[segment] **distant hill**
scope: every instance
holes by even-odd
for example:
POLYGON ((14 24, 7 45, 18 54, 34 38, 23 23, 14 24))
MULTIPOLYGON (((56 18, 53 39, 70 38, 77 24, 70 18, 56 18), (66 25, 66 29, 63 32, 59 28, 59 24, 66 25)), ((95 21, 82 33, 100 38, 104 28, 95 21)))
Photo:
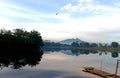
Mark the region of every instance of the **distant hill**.
POLYGON ((59 42, 59 43, 64 44, 72 44, 74 42, 80 42, 78 43, 84 42, 78 38, 73 38, 71 39, 66 39, 59 42))

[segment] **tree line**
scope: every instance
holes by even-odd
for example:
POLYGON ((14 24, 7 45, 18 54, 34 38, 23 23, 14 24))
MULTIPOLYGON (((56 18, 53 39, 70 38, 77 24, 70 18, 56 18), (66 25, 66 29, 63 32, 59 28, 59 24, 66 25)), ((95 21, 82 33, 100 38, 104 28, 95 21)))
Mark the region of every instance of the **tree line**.
POLYGON ((105 44, 99 43, 93 43, 83 42, 79 43, 77 42, 73 42, 71 45, 71 46, 76 47, 85 47, 83 48, 95 47, 106 48, 110 47, 108 48, 118 48, 120 46, 118 42, 110 42, 112 43, 108 45, 106 42, 105 44))
POLYGON ((111 42, 111 44, 104 43, 106 44, 100 43, 96 43, 82 42, 78 43, 80 42, 74 42, 71 44, 70 45, 66 44, 61 44, 58 42, 44 42, 44 47, 50 47, 48 48, 54 47, 58 48, 65 47, 74 47, 87 48, 96 48, 94 47, 99 48, 118 48, 120 45, 118 42, 111 42))
POLYGON ((14 29, 11 31, 12 30, 1 29, 0 32, 0 48, 39 48, 43 46, 43 42, 42 37, 38 31, 34 30, 33 30, 29 32, 23 29, 14 29))

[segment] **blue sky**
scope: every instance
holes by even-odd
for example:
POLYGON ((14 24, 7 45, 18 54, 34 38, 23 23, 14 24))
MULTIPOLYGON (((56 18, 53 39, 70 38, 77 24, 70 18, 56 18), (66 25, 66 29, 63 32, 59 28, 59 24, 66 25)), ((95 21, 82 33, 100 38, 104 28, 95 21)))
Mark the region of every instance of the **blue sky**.
POLYGON ((0 28, 12 29, 17 28, 24 28, 29 31, 34 29, 39 31, 43 37, 43 39, 59 41, 67 38, 79 38, 86 41, 95 42, 110 42, 115 41, 119 42, 120 36, 120 21, 119 23, 120 17, 120 0, 0 0, 0 28), (57 16, 56 14, 57 12, 57 16))

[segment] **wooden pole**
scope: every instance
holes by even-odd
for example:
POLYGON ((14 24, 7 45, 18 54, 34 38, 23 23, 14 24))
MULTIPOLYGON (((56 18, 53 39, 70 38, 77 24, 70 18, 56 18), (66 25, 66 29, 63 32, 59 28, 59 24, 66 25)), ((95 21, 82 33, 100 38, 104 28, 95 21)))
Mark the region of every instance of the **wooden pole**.
POLYGON ((102 59, 101 61, 101 67, 100 67, 102 71, 102 59))
POLYGON ((115 78, 117 78, 117 77, 118 65, 120 60, 117 60, 116 69, 115 74, 115 78))

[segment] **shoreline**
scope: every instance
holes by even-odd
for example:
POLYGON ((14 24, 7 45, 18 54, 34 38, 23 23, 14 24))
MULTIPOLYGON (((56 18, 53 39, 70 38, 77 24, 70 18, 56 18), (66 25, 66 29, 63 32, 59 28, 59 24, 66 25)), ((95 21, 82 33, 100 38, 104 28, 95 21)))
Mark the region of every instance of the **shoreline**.
MULTIPOLYGON (((106 51, 110 51, 115 52, 117 52, 115 51, 120 52, 120 48, 77 48, 75 49, 80 49, 89 50, 93 50, 106 51)), ((73 49, 73 48, 72 47, 72 49, 73 49)))
POLYGON ((63 49, 68 50, 66 49, 75 50, 73 49, 82 50, 93 50, 106 51, 119 52, 120 52, 120 48, 103 48, 95 47, 91 48, 91 47, 86 48, 82 47, 59 47, 53 46, 51 47, 44 47, 44 49, 63 49))

